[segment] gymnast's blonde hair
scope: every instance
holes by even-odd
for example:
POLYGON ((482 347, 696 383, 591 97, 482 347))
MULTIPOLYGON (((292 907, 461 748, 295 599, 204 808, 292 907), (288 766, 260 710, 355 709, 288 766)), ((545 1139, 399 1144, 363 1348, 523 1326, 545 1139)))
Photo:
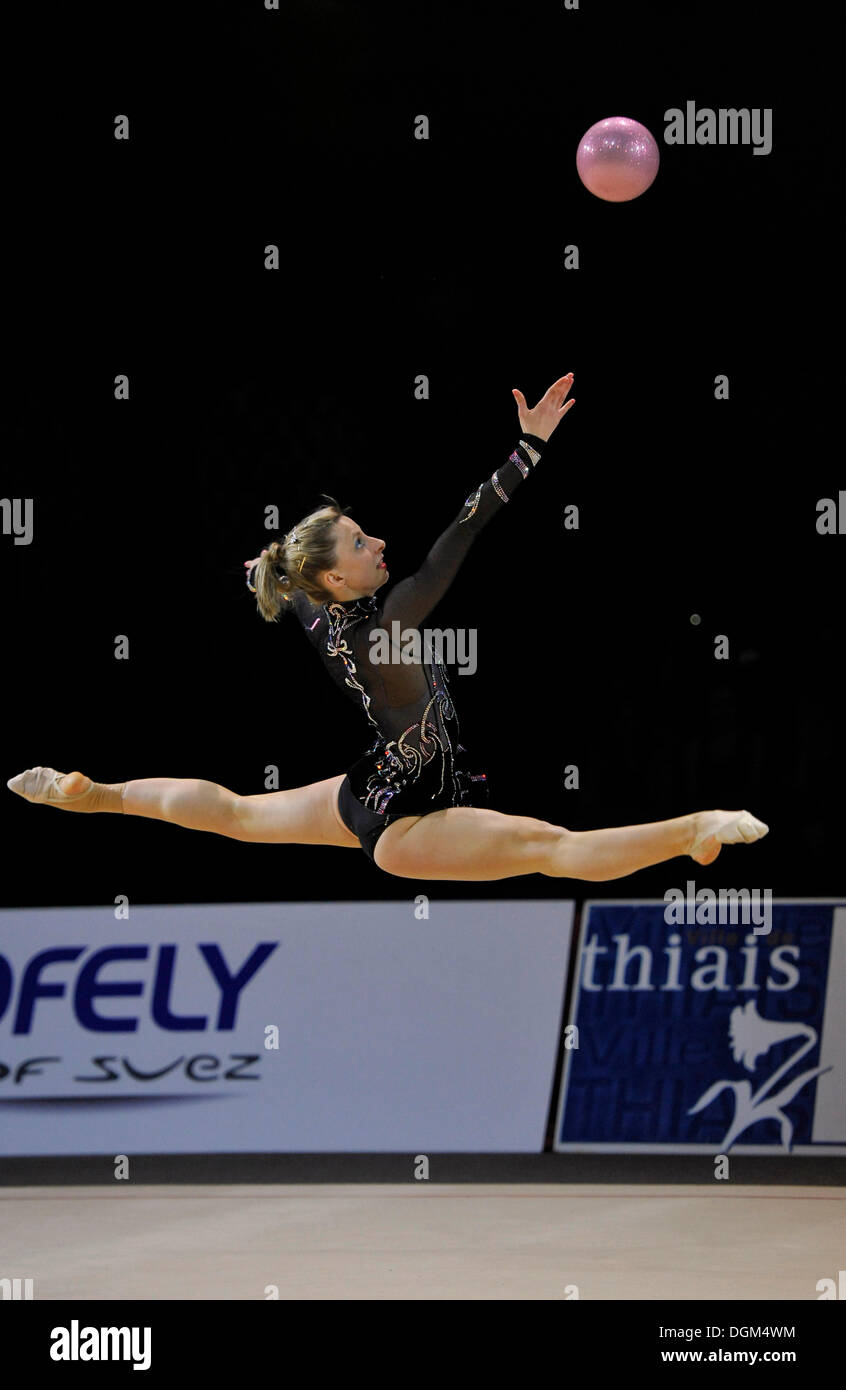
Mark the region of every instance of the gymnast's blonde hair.
POLYGON ((328 504, 310 513, 285 536, 272 542, 253 571, 252 581, 256 591, 257 605, 262 616, 267 622, 277 621, 282 613, 291 606, 291 596, 300 589, 316 607, 323 604, 330 596, 318 581, 317 576, 336 565, 337 541, 336 522, 349 511, 328 494, 323 494, 328 504))

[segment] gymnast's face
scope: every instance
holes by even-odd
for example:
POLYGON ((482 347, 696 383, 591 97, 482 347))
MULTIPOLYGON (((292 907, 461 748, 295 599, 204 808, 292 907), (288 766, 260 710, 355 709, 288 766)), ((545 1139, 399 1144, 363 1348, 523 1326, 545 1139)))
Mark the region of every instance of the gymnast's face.
POLYGON ((385 542, 381 539, 369 536, 348 516, 342 516, 335 524, 337 541, 335 565, 323 574, 322 582, 336 600, 345 601, 372 594, 387 582, 389 573, 383 557, 385 542))

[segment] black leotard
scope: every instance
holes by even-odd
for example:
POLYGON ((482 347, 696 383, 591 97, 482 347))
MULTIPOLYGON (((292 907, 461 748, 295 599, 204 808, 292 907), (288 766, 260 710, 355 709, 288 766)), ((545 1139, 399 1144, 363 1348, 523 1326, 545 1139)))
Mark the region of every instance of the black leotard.
POLYGON ((470 771, 464 747, 458 742, 458 721, 441 660, 420 641, 421 661, 402 662, 399 651, 408 644, 408 629, 418 629, 450 585, 475 538, 497 510, 502 508, 541 457, 546 441, 525 433, 507 461, 469 495, 458 516, 437 540, 418 571, 387 592, 348 601, 330 601, 318 608, 299 590, 289 599, 312 645, 334 679, 362 709, 373 730, 373 745, 349 770, 340 803, 342 815, 356 834, 368 833, 361 843, 371 856, 378 834, 399 816, 421 815, 451 806, 485 804, 485 774, 470 771), (378 661, 388 648, 396 659, 378 661), (357 816, 355 801, 369 814, 357 816))

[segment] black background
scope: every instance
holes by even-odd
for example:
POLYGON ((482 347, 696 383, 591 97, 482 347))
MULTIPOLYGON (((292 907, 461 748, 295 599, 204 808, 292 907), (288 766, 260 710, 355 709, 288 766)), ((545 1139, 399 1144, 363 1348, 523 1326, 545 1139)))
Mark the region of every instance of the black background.
MULTIPOLYGON (((149 776, 204 777, 245 793, 262 791, 268 764, 292 787, 340 773, 371 743, 368 725, 325 676, 294 621, 265 625, 242 581, 242 562, 267 542, 263 508, 277 504, 283 532, 332 492, 367 532, 385 538, 395 580, 412 571, 473 489, 509 456, 519 433, 512 386, 535 404, 552 380, 573 369, 575 406, 553 436, 541 466, 481 537, 430 624, 478 630, 478 672, 451 680, 466 743, 489 773, 494 807, 585 829, 743 805, 770 824, 770 836, 750 850, 727 849, 709 870, 682 860, 602 885, 600 896, 655 896, 684 883, 770 888, 775 896, 843 894, 842 579, 846 537, 816 534, 817 501, 845 487, 837 411, 837 89, 826 74, 830 39, 809 7, 789 21, 765 6, 666 5, 370 6, 286 0, 278 14, 257 3, 63 14, 62 26, 19 43, 9 116, 5 496, 34 498, 34 543, 0 539, 5 649, 4 779, 33 764, 81 769, 102 782, 149 776), (661 142, 659 178, 639 200, 614 206, 592 197, 576 177, 575 150, 588 126, 610 114, 640 119, 661 142), (773 108, 773 150, 664 145, 664 110, 697 107, 773 108), (130 116, 130 142, 112 139, 115 115, 130 116), (130 401, 113 401, 116 374, 130 375, 130 401), (264 270, 264 247, 280 246, 282 269, 264 270), (731 399, 714 401, 714 377, 728 374, 731 399), (578 504, 581 529, 564 531, 564 507, 578 504), (130 660, 114 660, 115 635, 129 636, 130 660), (729 637, 730 661, 714 660, 715 635, 729 637), (564 790, 564 768, 579 766, 580 790, 564 790), (431 400, 413 399, 419 373, 430 378, 431 400), (413 138, 417 115, 430 117, 429 141, 413 138), (564 269, 564 248, 578 245, 580 269, 564 269)), ((485 884, 417 884, 384 875, 358 850, 242 844, 144 820, 50 814, 3 792, 4 905, 278 900, 588 896, 588 886, 535 876, 485 884)))

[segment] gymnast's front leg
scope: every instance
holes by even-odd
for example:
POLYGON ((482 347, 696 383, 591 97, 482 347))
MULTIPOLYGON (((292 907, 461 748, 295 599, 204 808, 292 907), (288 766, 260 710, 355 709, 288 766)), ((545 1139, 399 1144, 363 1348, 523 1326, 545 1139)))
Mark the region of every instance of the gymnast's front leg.
POLYGON ((712 864, 725 844, 752 843, 768 833, 767 825, 745 811, 702 811, 658 822, 577 832, 533 817, 511 815, 483 808, 458 807, 445 809, 422 816, 402 818, 387 826, 378 839, 373 856, 378 867, 393 875, 424 880, 491 881, 536 873, 549 876, 596 882, 618 879, 679 856, 690 855, 698 864, 712 864))

